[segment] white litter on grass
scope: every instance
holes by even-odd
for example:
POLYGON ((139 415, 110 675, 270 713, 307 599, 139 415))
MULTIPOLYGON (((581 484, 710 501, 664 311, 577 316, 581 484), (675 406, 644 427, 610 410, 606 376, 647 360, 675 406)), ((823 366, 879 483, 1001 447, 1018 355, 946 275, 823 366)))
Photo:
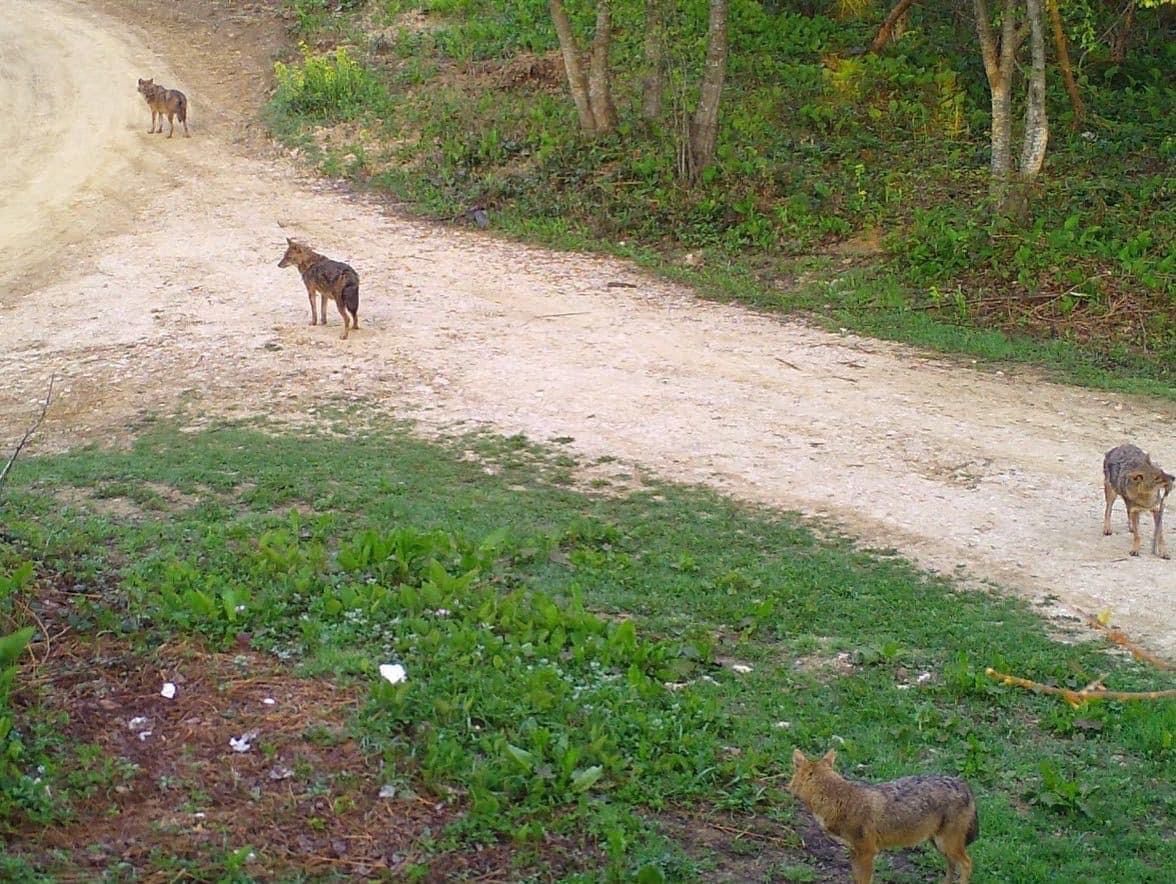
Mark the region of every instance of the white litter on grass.
POLYGON ((732 664, 731 667, 732 671, 739 674, 746 674, 752 672, 753 668, 745 664, 732 664))
POLYGON ((262 699, 262 703, 266 705, 275 705, 277 701, 274 698, 268 697, 262 699))
POLYGON ((392 784, 384 784, 379 791, 379 797, 383 799, 395 798, 397 795, 397 787, 392 784))
POLYGON ((147 725, 149 720, 145 717, 138 716, 140 717, 135 717, 129 720, 128 727, 130 730, 137 731, 141 729, 146 725, 147 725))
POLYGON ((933 676, 930 672, 922 672, 916 679, 916 683, 921 684, 925 683, 931 680, 933 676))
POLYGON ((177 691, 175 683, 167 682, 162 685, 160 693, 165 699, 174 699, 177 691))
POLYGON ((397 684, 406 680, 406 669, 400 664, 381 664, 379 667, 379 674, 385 679, 392 684, 397 684))
POLYGON ((782 720, 775 723, 775 727, 779 729, 791 729, 791 721, 782 720))
POLYGON ((137 734, 139 740, 146 742, 147 738, 151 736, 153 732, 149 730, 145 730, 137 734))
POLYGON ((441 618, 448 617, 451 613, 450 609, 441 608, 434 610, 434 615, 441 618))
POLYGON ((234 752, 244 753, 250 750, 252 741, 258 738, 258 731, 255 730, 244 733, 240 738, 230 737, 230 745, 234 752))
POLYGON ((270 780, 278 781, 290 778, 293 774, 293 770, 280 764, 271 769, 268 775, 270 780))

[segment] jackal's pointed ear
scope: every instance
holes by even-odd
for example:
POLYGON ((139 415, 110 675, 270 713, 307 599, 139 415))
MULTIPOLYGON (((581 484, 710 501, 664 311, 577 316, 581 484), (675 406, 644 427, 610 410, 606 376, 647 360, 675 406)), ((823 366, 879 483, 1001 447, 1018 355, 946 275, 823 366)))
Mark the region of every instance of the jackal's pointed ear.
POLYGON ((801 768, 808 763, 808 759, 799 748, 794 748, 792 755, 792 759, 794 764, 797 768, 801 768))
POLYGON ((821 759, 821 763, 831 768, 836 758, 836 749, 829 749, 821 759))
POLYGON ((291 237, 287 237, 286 240, 289 245, 293 245, 295 243, 294 242, 291 237))

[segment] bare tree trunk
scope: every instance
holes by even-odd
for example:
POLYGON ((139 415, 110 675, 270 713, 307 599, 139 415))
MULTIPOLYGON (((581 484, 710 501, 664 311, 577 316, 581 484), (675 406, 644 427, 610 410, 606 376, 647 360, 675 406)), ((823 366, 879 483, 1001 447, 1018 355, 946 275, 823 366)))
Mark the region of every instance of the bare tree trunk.
POLYGON ((991 138, 990 195, 998 210, 1003 212, 1008 206, 1013 176, 1012 143, 1012 86, 1018 51, 1027 31, 1018 26, 1014 10, 1015 0, 1003 0, 1000 41, 993 32, 986 0, 974 0, 975 15, 982 56, 991 94, 991 138))
POLYGON ((1040 172, 1044 162, 1049 132, 1046 102, 1046 66, 1044 33, 1042 9, 1042 0, 1025 0, 1030 31, 1030 45, 1031 61, 1020 169, 1020 175, 1023 183, 1031 182, 1040 172))
POLYGON ((1128 0, 1127 6, 1123 10, 1121 23, 1117 30, 1112 44, 1110 58, 1113 63, 1120 64, 1125 61, 1129 41, 1132 31, 1136 6, 1136 0, 1128 0))
POLYGON ((645 35, 644 45, 646 72, 642 82, 642 116, 650 122, 661 117, 666 77, 666 65, 665 54, 667 13, 672 11, 672 0, 646 0, 645 35))
POLYGON ((1082 124, 1085 117, 1085 110, 1084 103, 1075 80, 1069 52, 1068 43, 1059 9, 1058 0, 1046 0, 1052 25, 1054 41, 1058 55, 1058 65, 1061 72, 1066 89, 1069 95, 1074 115, 1072 125, 1077 130, 1082 124))
POLYGON ((596 134, 596 124, 589 97, 588 83, 580 63, 579 52, 566 11, 561 0, 549 0, 549 6, 559 41, 570 90, 578 113, 581 131, 590 134, 596 134))
POLYGON ((615 130, 618 120, 611 93, 609 57, 612 37, 611 22, 611 0, 596 0, 597 6, 596 26, 592 46, 588 81, 590 106, 595 122, 595 134, 606 134, 615 130))
POLYGON ((728 0, 710 0, 707 55, 701 85, 699 102, 689 126, 689 177, 694 178, 713 161, 717 139, 718 119, 721 95, 724 83, 728 50, 727 32, 728 0))
POLYGON ((882 50, 892 39, 896 25, 908 11, 916 0, 900 0, 883 22, 868 50, 876 54, 882 50))

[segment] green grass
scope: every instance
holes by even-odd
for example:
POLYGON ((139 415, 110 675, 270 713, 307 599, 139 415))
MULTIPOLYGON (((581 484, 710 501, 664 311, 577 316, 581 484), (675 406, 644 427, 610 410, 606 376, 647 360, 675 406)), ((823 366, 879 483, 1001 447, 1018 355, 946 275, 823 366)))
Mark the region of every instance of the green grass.
MULTIPOLYGON (((421 868, 484 844, 512 844, 519 879, 549 870, 551 838, 582 839, 600 855, 574 879, 705 880, 708 854, 667 837, 657 823, 663 813, 690 811, 758 816, 786 844, 778 861, 794 880, 824 880, 822 867, 799 846, 795 802, 782 792, 793 746, 813 752, 835 745, 848 772, 877 779, 937 769, 966 775, 979 795, 983 835, 972 852, 984 880, 1138 882, 1172 880, 1176 863, 1165 842, 1172 829, 1175 703, 1097 704, 1073 710, 1056 700, 999 687, 982 675, 986 666, 1078 688, 1100 675, 1118 690, 1171 688, 1172 678, 1110 656, 1098 642, 1057 642, 1023 602, 980 592, 963 592, 898 560, 818 537, 797 520, 742 506, 697 488, 660 485, 610 496, 575 491, 576 461, 519 437, 473 436, 444 446, 420 442, 396 426, 375 427, 350 439, 269 435, 241 425, 187 434, 165 425, 142 436, 130 451, 90 450, 17 462, 6 495, 0 573, 11 574, 22 560, 74 590, 69 618, 72 630, 123 639, 147 658, 161 644, 193 635, 227 648, 240 632, 302 673, 361 687, 366 698, 349 722, 323 722, 345 726, 384 781, 434 799, 457 800, 465 811, 419 847, 421 868), (376 666, 393 660, 407 667, 408 681, 394 687, 377 677, 376 666), (182 493, 168 509, 159 509, 162 485, 182 493), (742 676, 724 664, 735 660, 752 668, 742 676)), ((69 820, 71 801, 134 775, 121 758, 99 759, 87 748, 60 745, 34 707, 12 709, 18 753, 0 809, 0 825, 69 820), (39 790, 28 786, 38 764, 47 772, 39 790)), ((0 627, 22 626, 39 582, 26 576, 0 588, 0 627)), ((909 881, 937 874, 936 859, 916 854, 916 872, 895 865, 882 880, 909 881)), ((207 874, 245 856, 232 853, 204 859, 207 874)), ((18 853, 4 862, 34 866, 34 857, 18 853)))
MULTIPOLYGON (((732 3, 731 54, 716 162, 699 183, 688 187, 675 178, 676 145, 671 116, 689 105, 700 59, 706 4, 684 3, 671 35, 671 86, 665 118, 651 125, 637 116, 644 5, 628 0, 614 4, 616 92, 622 122, 615 138, 580 138, 574 110, 558 71, 502 81, 496 72, 556 48, 544 0, 393 0, 354 11, 310 16, 302 32, 317 45, 343 44, 377 90, 366 113, 347 99, 307 112, 279 92, 267 113, 278 136, 303 148, 323 172, 389 193, 422 214, 449 220, 479 201, 489 207, 495 231, 528 241, 635 256, 654 271, 701 283, 701 292, 788 313, 805 313, 819 323, 980 359, 1035 364, 1059 380, 1176 398, 1176 219, 1166 164, 1176 153, 1169 126, 1176 94, 1162 74, 1174 59, 1171 42, 1144 36, 1123 65, 1109 64, 1104 46, 1087 45, 1081 85, 1091 114, 1081 131, 1071 130, 1065 94, 1051 79, 1051 140, 1046 174, 1023 226, 995 221, 986 207, 988 97, 974 34, 945 10, 916 6, 906 36, 881 56, 845 56, 842 51, 868 43, 882 6, 858 20, 837 21, 803 4, 732 3), (844 259, 837 247, 861 240, 876 247, 844 259), (683 264, 686 252, 703 262, 701 274, 683 264)), ((573 22, 583 35, 591 32, 591 8, 571 5, 573 22)), ((301 59, 307 70, 330 58, 315 52, 301 59)))

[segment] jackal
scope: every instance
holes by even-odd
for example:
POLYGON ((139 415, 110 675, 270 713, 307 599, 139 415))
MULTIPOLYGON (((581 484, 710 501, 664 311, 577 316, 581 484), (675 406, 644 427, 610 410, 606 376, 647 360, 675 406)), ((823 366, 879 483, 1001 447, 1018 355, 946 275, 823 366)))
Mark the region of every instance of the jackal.
POLYGON ((1152 544, 1152 553, 1165 559, 1169 558, 1162 532, 1162 520, 1165 498, 1172 491, 1175 478, 1151 462, 1150 456, 1134 445, 1125 444, 1108 451, 1103 460, 1105 506, 1103 535, 1112 534, 1110 519, 1113 505, 1117 497, 1122 496, 1127 508, 1128 522, 1134 538, 1129 555, 1138 556, 1141 544, 1139 517, 1145 510, 1152 512, 1154 525, 1152 544))
POLYGON ((152 113, 152 122, 148 133, 155 134, 157 114, 159 123, 158 133, 162 133, 163 118, 166 113, 170 128, 168 137, 171 138, 174 131, 173 117, 177 118, 183 126, 185 138, 190 136, 186 122, 187 110, 187 98, 182 92, 155 84, 152 78, 145 80, 141 78, 138 81, 138 91, 142 94, 152 113))
POLYGON ((787 789, 807 806, 823 829, 833 838, 849 847, 855 884, 871 884, 875 856, 882 849, 892 847, 912 847, 930 839, 949 864, 944 883, 949 884, 958 868, 960 884, 968 884, 972 871, 972 862, 965 848, 979 836, 979 822, 973 794, 965 781, 955 777, 936 775, 912 776, 876 785, 846 780, 833 769, 834 749, 819 759, 811 761, 798 748, 793 752, 794 772, 787 789))
POLYGON ((287 238, 288 247, 278 266, 284 268, 292 264, 299 269, 309 297, 312 315, 311 326, 319 322, 315 301, 316 292, 320 295, 321 323, 326 325, 326 302, 328 297, 334 301, 344 321, 343 339, 348 338, 349 328, 358 329, 359 284, 358 273, 347 264, 329 259, 306 246, 287 238))

